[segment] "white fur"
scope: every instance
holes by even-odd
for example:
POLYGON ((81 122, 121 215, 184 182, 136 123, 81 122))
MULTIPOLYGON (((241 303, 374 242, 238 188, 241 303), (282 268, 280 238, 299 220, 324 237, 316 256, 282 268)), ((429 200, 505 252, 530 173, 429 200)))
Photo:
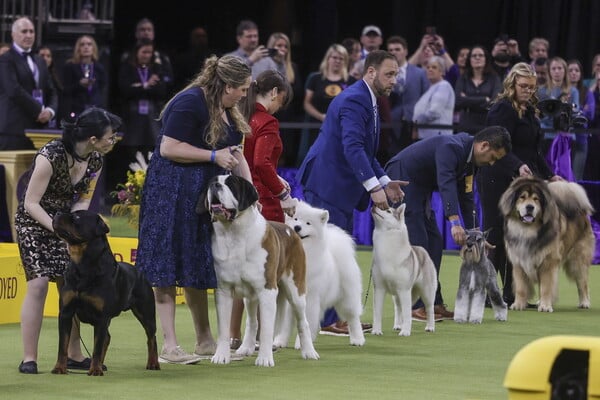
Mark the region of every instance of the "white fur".
MULTIPOLYGON (((351 345, 362 346, 365 340, 360 321, 360 316, 362 312, 361 297, 362 291, 362 279, 361 272, 355 257, 355 245, 352 237, 340 228, 332 224, 328 224, 329 215, 326 210, 315 208, 304 202, 299 202, 295 209, 294 217, 286 217, 286 224, 295 230, 301 237, 306 256, 307 270, 307 283, 306 312, 312 338, 316 339, 325 310, 334 307, 342 320, 347 321, 351 345)), ((279 308, 276 335, 274 345, 286 348, 291 330, 291 319, 285 308, 279 308)))
MULTIPOLYGON (((319 359, 312 343, 305 314, 305 295, 299 293, 291 275, 284 274, 278 284, 278 289, 266 289, 265 266, 268 252, 261 246, 266 230, 267 222, 255 205, 239 213, 235 219, 228 221, 216 218, 213 222, 214 232, 212 239, 212 248, 218 285, 216 292, 216 299, 219 334, 217 349, 211 361, 218 364, 226 364, 230 362, 230 342, 229 329, 233 297, 243 297, 247 313, 246 327, 242 344, 235 354, 247 356, 254 353, 258 328, 257 310, 260 306, 260 347, 255 364, 259 366, 272 367, 274 363, 272 347, 276 305, 280 287, 293 307, 297 318, 303 359, 319 359)), ((226 176, 219 176, 218 180, 222 187, 218 194, 219 200, 225 208, 236 209, 239 203, 232 191, 225 183, 226 176)), ((207 200, 210 209, 211 194, 209 189, 207 200)))
POLYGON ((406 225, 404 221, 404 215, 405 203, 395 209, 381 210, 373 206, 372 213, 375 224, 373 235, 373 260, 372 269, 374 289, 373 306, 373 335, 382 335, 382 324, 383 304, 386 292, 392 294, 395 307, 394 329, 400 329, 399 336, 410 336, 412 324, 411 307, 420 296, 424 303, 427 314, 427 319, 425 331, 431 332, 435 331, 434 312, 434 301, 437 288, 437 275, 434 264, 424 249, 419 246, 411 246, 406 225))

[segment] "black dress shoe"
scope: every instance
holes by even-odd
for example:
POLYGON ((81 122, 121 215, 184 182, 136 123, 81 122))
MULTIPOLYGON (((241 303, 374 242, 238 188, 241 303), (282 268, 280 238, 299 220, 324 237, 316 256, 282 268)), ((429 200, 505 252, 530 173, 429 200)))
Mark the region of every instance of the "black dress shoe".
POLYGON ((31 361, 25 362, 22 361, 19 366, 18 368, 20 373, 29 374, 38 374, 38 369, 37 364, 35 361, 31 361))
MULTIPOLYGON (((76 361, 70 358, 68 358, 67 363, 67 369, 78 370, 89 370, 91 365, 91 360, 88 356, 88 358, 85 358, 81 361, 76 361)), ((107 371, 107 367, 104 365, 102 365, 102 369, 103 371, 107 371)))

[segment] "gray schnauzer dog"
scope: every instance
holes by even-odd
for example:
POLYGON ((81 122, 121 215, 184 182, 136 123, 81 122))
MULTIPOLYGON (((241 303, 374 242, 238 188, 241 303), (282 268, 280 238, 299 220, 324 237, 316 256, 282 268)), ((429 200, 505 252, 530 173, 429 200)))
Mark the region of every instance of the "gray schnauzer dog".
POLYGON ((487 256, 487 248, 493 248, 486 240, 489 230, 484 233, 476 229, 466 231, 467 239, 460 251, 460 255, 463 260, 460 271, 459 283, 455 305, 454 320, 459 323, 468 322, 478 324, 482 322, 485 307, 486 291, 490 299, 496 321, 507 321, 507 305, 504 301, 498 287, 495 268, 487 256))

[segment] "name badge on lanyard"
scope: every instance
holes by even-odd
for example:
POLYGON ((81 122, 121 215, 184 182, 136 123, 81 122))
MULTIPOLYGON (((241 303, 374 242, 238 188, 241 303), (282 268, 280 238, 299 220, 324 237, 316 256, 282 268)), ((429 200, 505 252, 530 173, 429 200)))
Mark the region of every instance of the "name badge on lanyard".
POLYGON ((38 103, 42 105, 44 104, 43 99, 43 91, 40 89, 34 89, 32 92, 32 96, 38 103))
POLYGON ((138 113, 141 115, 148 115, 149 113, 149 111, 150 105, 148 100, 143 99, 138 101, 138 113))
MULTIPOLYGON (((138 101, 138 114, 143 115, 148 115, 149 111, 150 105, 148 100, 143 99, 138 101)), ((144 67, 140 68, 138 67, 137 69, 138 75, 142 84, 143 88, 145 86, 148 80, 148 77, 149 73, 148 68, 144 67)))

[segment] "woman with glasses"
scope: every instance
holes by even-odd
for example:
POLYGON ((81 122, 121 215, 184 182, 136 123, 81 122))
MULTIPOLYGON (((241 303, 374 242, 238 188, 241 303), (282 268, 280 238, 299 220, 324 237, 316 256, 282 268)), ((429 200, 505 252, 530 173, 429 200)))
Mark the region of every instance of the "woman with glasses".
POLYGON ((466 60, 466 71, 458 78, 454 89, 456 98, 455 103, 455 111, 460 112, 459 121, 459 131, 467 132, 473 135, 482 129, 486 126, 485 122, 490 103, 502 89, 502 85, 500 80, 492 66, 492 61, 490 56, 486 49, 481 46, 474 46, 470 50, 466 60))
MULTIPOLYGON (((61 139, 52 140, 40 149, 34 159, 31 175, 23 197, 20 201, 15 218, 17 241, 27 283, 27 288, 21 311, 21 330, 24 354, 19 369, 20 373, 37 374, 38 342, 41 329, 44 305, 50 281, 56 282, 59 290, 63 283, 63 274, 70 262, 67 246, 53 231, 52 218, 59 212, 69 212, 88 208, 103 166, 103 156, 112 150, 115 139, 115 132, 121 125, 121 118, 95 107, 83 111, 73 124, 63 121, 63 134, 61 139)), ((68 350, 68 368, 89 370, 91 359, 83 357, 79 344, 78 325, 74 323, 68 350)))
POLYGON ((541 149, 543 138, 539 123, 539 112, 536 107, 538 100, 536 94, 536 73, 529 64, 522 62, 515 64, 503 82, 503 90, 495 99, 487 115, 486 126, 497 125, 505 127, 511 135, 512 151, 492 166, 479 167, 476 177, 476 184, 481 203, 483 220, 483 231, 491 229, 487 240, 496 248, 489 251, 489 257, 502 278, 504 299, 509 306, 514 300, 512 289, 512 266, 507 260, 503 237, 503 220, 498 210, 499 199, 515 177, 534 175, 543 179, 557 180, 562 178, 553 175, 543 156, 541 149))

